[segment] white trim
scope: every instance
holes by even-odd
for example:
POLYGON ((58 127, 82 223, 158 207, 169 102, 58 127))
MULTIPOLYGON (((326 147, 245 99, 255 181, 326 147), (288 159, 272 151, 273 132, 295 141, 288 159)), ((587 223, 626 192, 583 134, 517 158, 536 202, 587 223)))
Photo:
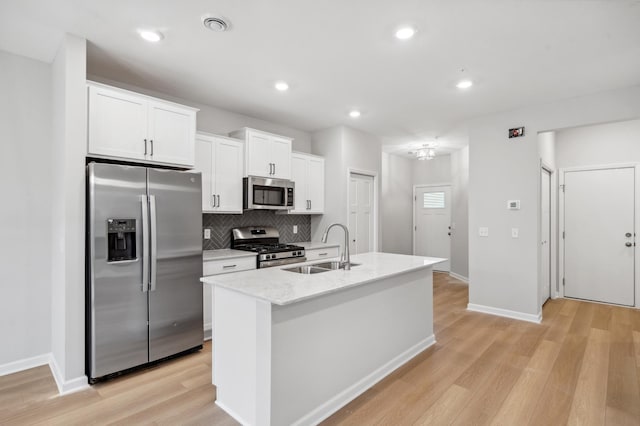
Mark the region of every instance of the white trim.
POLYGON ((458 280, 468 284, 469 282, 469 278, 458 274, 451 271, 449 271, 449 275, 454 278, 458 280))
POLYGON ((540 311, 536 314, 531 314, 515 311, 505 309, 482 305, 473 304, 469 303, 467 306, 467 310, 477 312, 499 316, 530 322, 540 324, 542 320, 542 312, 540 311))
POLYGON ((64 395, 84 390, 89 388, 87 376, 83 375, 69 380, 65 380, 58 366, 54 356, 51 354, 49 365, 51 372, 56 383, 58 389, 59 395, 64 395))
MULTIPOLYGON (((569 172, 602 170, 628 168, 634 168, 635 174, 634 193, 635 191, 635 229, 636 235, 640 229, 640 163, 636 162, 634 163, 624 163, 562 168, 558 169, 558 175, 559 179, 558 186, 558 211, 559 215, 558 224, 558 263, 557 267, 558 273, 558 289, 556 298, 565 298, 564 288, 561 284, 564 276, 564 255, 565 248, 564 239, 560 236, 565 229, 565 219, 564 215, 565 205, 564 191, 559 190, 565 183, 565 174, 569 172)), ((638 271, 640 271, 640 258, 637 248, 635 254, 635 269, 636 273, 634 279, 634 305, 631 307, 640 308, 640 281, 638 271)), ((636 243, 639 239, 636 237, 636 243)))
POLYGON ((0 376, 3 376, 19 372, 44 365, 48 365, 50 362, 52 357, 51 353, 48 353, 36 356, 15 361, 0 365, 0 376))
POLYGON ((420 353, 436 343, 435 335, 431 335, 425 339, 408 349, 343 391, 333 397, 293 423, 293 425, 298 425, 317 424, 326 419, 337 411, 373 386, 377 383, 420 353))
MULTIPOLYGON (((546 172, 549 173, 549 182, 550 186, 549 191, 550 200, 549 211, 550 216, 549 220, 550 232, 549 240, 550 262, 549 266, 550 280, 549 284, 550 286, 549 292, 551 300, 557 298, 558 290, 558 277, 557 270, 558 260, 557 249, 558 245, 557 200, 558 194, 557 190, 558 186, 556 183, 558 173, 552 169, 549 164, 540 159, 540 174, 538 180, 538 237, 539 249, 537 254, 538 270, 538 296, 540 289, 540 285, 542 278, 541 240, 542 238, 542 216, 541 212, 542 200, 542 189, 541 185, 542 179, 542 173, 546 172)), ((541 307, 546 301, 538 300, 538 303, 541 307)))
MULTIPOLYGON (((449 188, 450 197, 453 197, 452 185, 449 181, 449 183, 423 184, 419 184, 413 185, 412 216, 412 254, 416 256, 416 216, 415 214, 416 210, 417 196, 416 192, 418 188, 437 187, 445 186, 449 188)), ((449 259, 449 269, 451 269, 451 248, 450 246, 449 259)), ((450 215, 449 219, 450 223, 452 218, 453 210, 451 207, 450 211, 450 215)), ((452 207, 452 200, 450 199, 450 203, 452 207)), ((450 272, 448 271, 440 271, 443 272, 450 272)))
POLYGON ((220 400, 216 398, 217 399, 213 402, 223 410, 242 425, 250 425, 251 423, 245 420, 235 412, 227 407, 224 403, 220 402, 220 400))
POLYGON ((376 252, 379 250, 379 190, 379 176, 377 171, 366 170, 349 167, 347 169, 347 212, 346 221, 348 227, 350 214, 350 205, 349 201, 350 179, 352 174, 368 176, 373 178, 374 205, 373 228, 373 251, 376 252))
POLYGON ((207 341, 212 340, 212 323, 206 323, 208 324, 204 324, 204 341, 207 341))

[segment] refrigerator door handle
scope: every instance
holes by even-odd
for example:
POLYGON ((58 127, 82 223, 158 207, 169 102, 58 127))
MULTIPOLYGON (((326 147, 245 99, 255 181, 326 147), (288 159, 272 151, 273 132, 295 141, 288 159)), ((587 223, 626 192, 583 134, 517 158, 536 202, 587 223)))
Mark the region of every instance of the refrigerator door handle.
POLYGON ((156 291, 156 280, 157 272, 156 274, 157 252, 157 228, 156 205, 156 200, 155 195, 149 195, 150 221, 150 232, 149 236, 150 248, 150 287, 149 291, 156 291))
POLYGON ((141 195, 140 198, 142 214, 142 240, 143 244, 142 251, 142 292, 148 292, 149 276, 149 228, 148 199, 146 195, 141 195))

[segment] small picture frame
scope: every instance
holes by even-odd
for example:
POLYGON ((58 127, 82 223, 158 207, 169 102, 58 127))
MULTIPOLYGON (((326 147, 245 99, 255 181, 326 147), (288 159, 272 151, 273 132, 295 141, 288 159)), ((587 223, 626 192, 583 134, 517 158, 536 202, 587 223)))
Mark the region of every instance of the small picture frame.
POLYGON ((522 127, 512 128, 509 129, 509 138, 521 137, 524 136, 525 132, 525 128, 523 125, 522 127))

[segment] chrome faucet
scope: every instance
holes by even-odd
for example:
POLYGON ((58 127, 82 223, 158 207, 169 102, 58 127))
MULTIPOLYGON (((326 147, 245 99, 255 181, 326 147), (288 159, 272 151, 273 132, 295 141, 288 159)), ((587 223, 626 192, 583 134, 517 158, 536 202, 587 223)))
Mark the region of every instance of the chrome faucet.
POLYGON ((341 267, 344 267, 344 270, 350 270, 351 266, 350 258, 349 243, 349 232, 347 227, 339 223, 333 223, 327 227, 322 237, 322 242, 325 243, 327 242, 328 233, 331 228, 335 226, 340 226, 343 230, 345 235, 345 239, 343 252, 341 255, 341 259, 340 261, 341 267))

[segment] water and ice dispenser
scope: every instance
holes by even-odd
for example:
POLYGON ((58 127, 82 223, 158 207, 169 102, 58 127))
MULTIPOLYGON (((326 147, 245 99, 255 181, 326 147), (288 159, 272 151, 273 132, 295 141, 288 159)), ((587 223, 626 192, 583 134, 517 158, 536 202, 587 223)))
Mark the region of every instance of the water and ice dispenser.
POLYGON ((114 262, 136 260, 136 219, 107 219, 108 248, 108 262, 114 262))

